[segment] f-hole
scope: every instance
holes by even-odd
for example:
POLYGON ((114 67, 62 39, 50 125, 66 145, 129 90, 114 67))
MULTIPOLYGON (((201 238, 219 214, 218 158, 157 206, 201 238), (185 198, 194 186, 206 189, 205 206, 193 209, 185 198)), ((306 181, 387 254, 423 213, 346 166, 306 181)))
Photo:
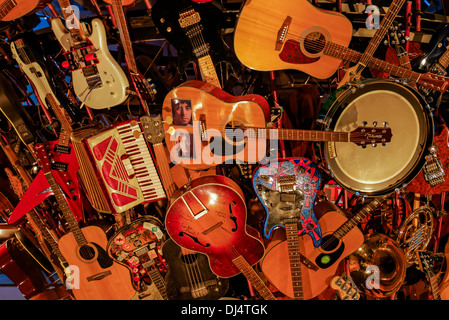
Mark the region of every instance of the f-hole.
POLYGON ((237 202, 233 201, 229 204, 230 218, 234 223, 235 224, 235 228, 231 229, 232 232, 236 232, 238 228, 237 221, 237 219, 233 213, 232 208, 232 207, 236 205, 236 203, 237 202))

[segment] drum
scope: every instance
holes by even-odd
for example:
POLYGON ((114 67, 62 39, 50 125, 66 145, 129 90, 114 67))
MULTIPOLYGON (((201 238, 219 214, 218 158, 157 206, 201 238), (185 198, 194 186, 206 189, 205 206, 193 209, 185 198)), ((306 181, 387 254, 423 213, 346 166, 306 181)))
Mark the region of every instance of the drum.
POLYGON ((318 144, 318 150, 322 168, 340 185, 350 192, 367 197, 375 197, 385 195, 404 187, 418 174, 425 162, 425 157, 428 153, 433 140, 434 128, 431 111, 424 99, 417 91, 409 86, 390 80, 376 80, 366 80, 356 87, 337 90, 324 105, 319 119, 321 130, 344 131, 349 132, 361 126, 390 127, 392 134, 391 141, 385 145, 368 145, 364 148, 350 142, 326 142, 318 144))

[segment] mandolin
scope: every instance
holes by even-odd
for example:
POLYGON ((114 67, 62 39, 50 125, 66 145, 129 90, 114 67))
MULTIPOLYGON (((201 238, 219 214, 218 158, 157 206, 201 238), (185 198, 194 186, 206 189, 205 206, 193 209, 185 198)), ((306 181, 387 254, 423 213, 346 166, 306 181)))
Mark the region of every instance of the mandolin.
POLYGON ((64 235, 59 239, 58 246, 62 255, 67 259, 71 272, 71 281, 72 293, 77 300, 129 300, 134 296, 135 290, 131 284, 129 270, 125 267, 113 261, 108 255, 106 251, 107 239, 105 232, 99 227, 95 226, 89 226, 80 228, 66 201, 66 196, 56 181, 51 170, 51 159, 43 143, 39 143, 35 145, 35 150, 38 162, 51 188, 58 203, 59 207, 69 227, 70 232, 64 235))
MULTIPOLYGON (((365 55, 357 51, 348 48, 352 35, 352 24, 343 14, 320 9, 305 0, 292 2, 287 0, 277 1, 275 7, 270 0, 253 0, 245 2, 241 10, 235 30, 234 41, 234 49, 239 60, 247 67, 261 71, 292 69, 298 70, 320 79, 330 78, 338 69, 342 61, 347 61, 358 64, 365 55)), ((366 67, 388 73, 412 84, 417 83, 425 87, 441 92, 445 92, 449 85, 449 78, 431 73, 420 73, 374 58, 369 58, 366 67)))
POLYGON ((211 270, 219 277, 228 278, 242 273, 264 299, 275 300, 274 296, 252 266, 258 263, 264 253, 264 247, 256 230, 246 224, 246 206, 242 190, 238 186, 233 180, 224 176, 212 175, 198 178, 179 189, 174 194, 165 219, 166 230, 172 239, 181 247, 207 255, 211 270))
POLYGON ((361 150, 368 145, 380 144, 384 146, 390 142, 392 137, 391 129, 386 126, 371 127, 361 126, 350 132, 339 132, 308 130, 267 128, 266 123, 270 122, 270 110, 267 100, 260 95, 252 94, 236 97, 211 84, 196 80, 190 80, 171 90, 164 99, 162 110, 162 117, 164 122, 165 140, 170 153, 171 161, 189 169, 202 170, 224 163, 231 163, 235 160, 252 163, 262 162, 266 160, 266 152, 269 147, 266 140, 270 140, 270 148, 276 148, 279 140, 352 142, 359 146, 361 150))

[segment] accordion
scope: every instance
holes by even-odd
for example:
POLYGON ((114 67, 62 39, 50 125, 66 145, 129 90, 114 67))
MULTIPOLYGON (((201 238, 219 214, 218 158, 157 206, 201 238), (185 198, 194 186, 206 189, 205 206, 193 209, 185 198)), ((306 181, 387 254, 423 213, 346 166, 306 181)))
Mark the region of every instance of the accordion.
POLYGON ((123 212, 139 204, 156 201, 166 197, 165 192, 158 174, 151 151, 143 134, 139 120, 129 120, 104 129, 96 127, 91 127, 74 130, 71 134, 71 141, 80 165, 79 172, 80 180, 84 188, 87 198, 94 209, 100 212, 113 214, 123 212))

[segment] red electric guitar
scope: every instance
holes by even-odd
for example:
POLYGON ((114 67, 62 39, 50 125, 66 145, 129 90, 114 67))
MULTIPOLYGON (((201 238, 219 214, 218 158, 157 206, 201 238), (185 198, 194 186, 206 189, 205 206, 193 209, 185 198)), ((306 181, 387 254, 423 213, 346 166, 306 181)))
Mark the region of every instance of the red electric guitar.
POLYGON ((212 271, 219 277, 228 278, 241 273, 247 278, 263 298, 267 300, 275 300, 274 296, 256 272, 251 266, 259 262, 264 254, 264 244, 259 240, 257 231, 246 224, 246 206, 243 193, 235 182, 224 176, 201 176, 176 191, 172 198, 165 220, 166 229, 171 238, 180 246, 191 250, 206 254, 212 271))

